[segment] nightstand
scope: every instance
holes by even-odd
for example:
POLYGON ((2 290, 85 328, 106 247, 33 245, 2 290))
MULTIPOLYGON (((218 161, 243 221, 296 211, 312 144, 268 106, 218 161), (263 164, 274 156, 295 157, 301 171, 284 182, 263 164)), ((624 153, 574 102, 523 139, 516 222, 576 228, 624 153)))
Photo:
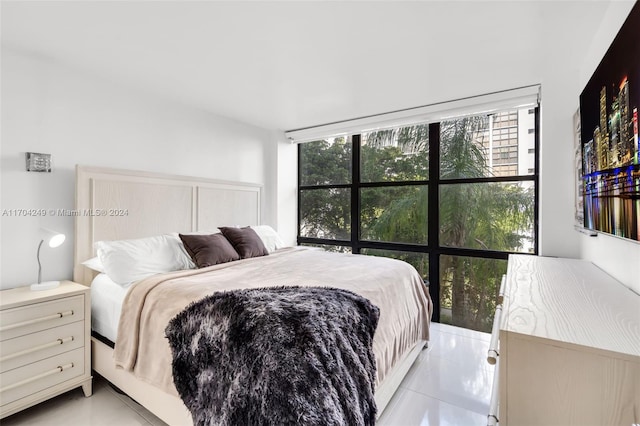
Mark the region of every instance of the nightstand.
POLYGON ((80 386, 87 397, 92 394, 90 347, 90 298, 89 287, 68 281, 63 281, 58 288, 41 291, 31 291, 28 286, 0 291, 0 419, 60 394, 80 386))

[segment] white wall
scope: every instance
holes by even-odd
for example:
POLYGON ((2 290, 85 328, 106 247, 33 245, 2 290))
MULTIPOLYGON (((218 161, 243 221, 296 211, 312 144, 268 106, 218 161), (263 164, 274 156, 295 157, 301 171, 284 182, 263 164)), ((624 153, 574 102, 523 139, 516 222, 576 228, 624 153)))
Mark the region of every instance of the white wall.
MULTIPOLYGON (((640 244, 603 234, 598 234, 597 238, 584 235, 580 236, 581 257, 591 261, 629 287, 640 293, 640 244)), ((580 92, 583 89, 618 32, 634 4, 633 2, 612 2, 603 18, 601 25, 597 30, 593 42, 584 58, 580 68, 579 81, 580 92)))
MULTIPOLYGON (((268 131, 165 100, 61 64, 3 47, 2 51, 1 210, 20 209, 74 209, 75 164, 131 169, 263 184, 263 223, 275 225, 275 161, 269 156, 275 135, 268 131), (25 151, 51 153, 53 161, 53 173, 30 173, 25 171, 25 151)), ((1 219, 1 289, 30 284, 37 279, 36 251, 38 242, 37 230, 41 226, 56 229, 67 234, 67 241, 58 249, 43 248, 41 255, 43 266, 43 280, 71 279, 73 263, 73 219, 69 217, 14 217, 4 214, 1 219)))
POLYGON ((569 40, 564 40, 561 34, 543 34, 542 39, 542 47, 539 59, 542 90, 541 96, 540 168, 540 203, 539 208, 540 222, 539 235, 540 241, 539 254, 545 256, 553 256, 575 258, 579 257, 579 234, 574 229, 574 200, 573 143, 572 118, 577 108, 578 99, 576 94, 579 58, 569 40))
POLYGON ((297 206, 298 186, 297 177, 298 152, 297 145, 291 143, 285 136, 283 132, 277 132, 274 134, 275 144, 275 148, 277 155, 277 221, 278 231, 285 244, 290 245, 297 245, 297 206))

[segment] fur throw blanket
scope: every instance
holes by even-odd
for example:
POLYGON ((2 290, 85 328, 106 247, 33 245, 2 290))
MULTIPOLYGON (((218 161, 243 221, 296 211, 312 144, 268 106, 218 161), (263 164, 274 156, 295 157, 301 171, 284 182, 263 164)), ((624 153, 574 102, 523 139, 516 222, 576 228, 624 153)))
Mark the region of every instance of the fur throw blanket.
POLYGON ((372 343, 380 311, 365 298, 346 290, 317 287, 276 287, 272 288, 248 289, 217 293, 193 303, 171 320, 166 330, 173 356, 173 379, 178 392, 191 413, 195 425, 374 425, 376 416, 374 386, 376 369, 372 343))

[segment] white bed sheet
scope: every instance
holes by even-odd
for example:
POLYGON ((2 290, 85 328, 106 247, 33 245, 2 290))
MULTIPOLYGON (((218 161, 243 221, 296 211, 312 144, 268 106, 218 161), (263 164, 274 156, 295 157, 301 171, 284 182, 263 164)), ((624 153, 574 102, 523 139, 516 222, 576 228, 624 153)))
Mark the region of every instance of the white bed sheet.
POLYGON ((113 281, 106 274, 102 273, 96 276, 92 282, 90 290, 91 294, 91 304, 92 314, 91 324, 92 330, 113 342, 116 342, 118 326, 124 299, 130 287, 124 288, 113 281))

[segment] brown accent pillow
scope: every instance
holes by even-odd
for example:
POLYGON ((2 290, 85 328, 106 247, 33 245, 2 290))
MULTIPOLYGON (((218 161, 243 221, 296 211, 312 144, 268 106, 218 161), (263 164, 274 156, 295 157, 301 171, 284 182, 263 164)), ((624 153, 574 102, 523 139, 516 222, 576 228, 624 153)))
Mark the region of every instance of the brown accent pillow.
POLYGON ((219 227, 220 230, 233 246, 242 259, 254 257, 264 256, 269 254, 261 239, 254 230, 249 227, 238 228, 234 227, 219 227))
POLYGON ((188 235, 178 234, 183 243, 186 250, 198 268, 202 268, 214 265, 241 259, 239 255, 223 234, 216 233, 209 235, 188 235))

